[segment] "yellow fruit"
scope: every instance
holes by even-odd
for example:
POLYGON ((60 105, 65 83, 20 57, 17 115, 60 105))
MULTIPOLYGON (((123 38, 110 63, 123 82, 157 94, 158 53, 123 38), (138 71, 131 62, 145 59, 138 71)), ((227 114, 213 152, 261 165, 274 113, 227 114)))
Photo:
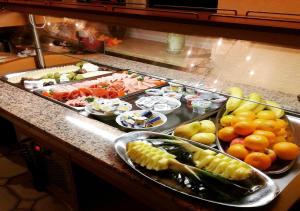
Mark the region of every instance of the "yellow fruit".
POLYGON ((257 116, 258 119, 275 120, 276 118, 276 116, 274 112, 269 110, 265 110, 258 112, 256 116, 257 116))
MULTIPOLYGON (((258 104, 257 106, 253 111, 255 114, 265 109, 266 105, 262 104, 258 104)), ((261 103, 265 103, 265 101, 263 100, 261 100, 261 103)))
POLYGON ((276 119, 276 127, 277 129, 286 128, 288 124, 287 123, 287 122, 281 119, 276 119))
POLYGON ((278 119, 282 117, 285 113, 283 109, 281 109, 281 106, 277 103, 273 101, 268 101, 267 99, 266 103, 270 106, 267 106, 267 108, 275 113, 276 117, 277 119, 278 117, 278 119))
POLYGON ((226 103, 226 108, 225 115, 239 107, 242 102, 241 98, 243 97, 243 91, 238 87, 231 87, 227 89, 227 93, 228 92, 230 96, 234 96, 229 98, 226 103))
POLYGON ((258 130, 256 130, 252 133, 255 135, 261 135, 265 136, 268 140, 270 145, 274 144, 276 141, 275 139, 276 137, 274 133, 270 131, 258 130))
POLYGON ((255 130, 255 124, 251 121, 241 121, 237 123, 234 126, 234 130, 236 134, 243 135, 243 136, 248 135, 254 132, 255 130))
POLYGON ((243 116, 234 116, 234 117, 231 122, 231 126, 233 126, 237 123, 243 121, 250 121, 252 120, 248 118, 243 116))
POLYGON ((242 111, 249 111, 254 109, 259 105, 255 102, 260 102, 261 100, 261 96, 259 94, 255 93, 250 93, 248 97, 249 101, 245 100, 244 102, 246 103, 242 103, 238 108, 233 111, 234 115, 235 114, 242 111))
POLYGON ((276 128, 276 121, 272 120, 260 119, 256 119, 253 121, 256 126, 256 129, 259 130, 265 130, 273 132, 276 128))
POLYGON ((251 111, 241 111, 239 112, 238 112, 234 115, 239 117, 241 117, 239 116, 244 117, 248 119, 254 120, 256 117, 255 113, 251 111))
POLYGON ((275 144, 273 147, 273 149, 276 154, 280 159, 285 160, 293 160, 297 158, 300 152, 299 148, 296 144, 289 142, 282 142, 275 144))
POLYGON ((234 115, 227 115, 223 116, 220 120, 220 122, 223 127, 230 126, 233 119, 234 119, 234 115))
POLYGON ((268 140, 265 136, 259 135, 248 135, 244 140, 244 145, 249 149, 256 151, 262 151, 266 149, 269 145, 269 141, 268 140))
POLYGON ((190 138, 194 135, 200 131, 201 126, 200 122, 196 121, 191 123, 179 126, 175 129, 174 134, 175 136, 179 136, 180 137, 189 139, 190 138))
POLYGON ((195 141, 203 144, 210 145, 215 142, 215 138, 216 138, 214 134, 212 133, 204 133, 200 132, 202 133, 198 133, 192 136, 191 139, 193 141, 195 141))
POLYGON ((204 120, 200 121, 201 126, 199 132, 208 133, 215 133, 216 129, 215 125, 212 121, 208 120, 204 120))

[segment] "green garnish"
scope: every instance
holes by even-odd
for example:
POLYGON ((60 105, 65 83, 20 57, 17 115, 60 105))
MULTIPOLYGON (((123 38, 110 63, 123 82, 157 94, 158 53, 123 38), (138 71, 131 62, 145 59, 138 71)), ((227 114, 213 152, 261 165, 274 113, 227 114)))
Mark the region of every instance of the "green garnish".
POLYGON ((95 98, 91 97, 87 97, 86 99, 85 97, 85 101, 87 101, 89 103, 94 102, 95 98))

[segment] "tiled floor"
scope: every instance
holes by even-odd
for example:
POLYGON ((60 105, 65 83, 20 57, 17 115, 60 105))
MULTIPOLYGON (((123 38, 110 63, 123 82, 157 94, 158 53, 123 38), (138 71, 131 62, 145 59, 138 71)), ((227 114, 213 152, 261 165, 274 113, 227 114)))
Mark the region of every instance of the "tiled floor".
POLYGON ((0 211, 67 211, 71 209, 62 202, 45 192, 40 192, 34 189, 32 182, 32 178, 30 173, 27 169, 25 164, 20 155, 18 150, 6 147, 0 146, 0 211))

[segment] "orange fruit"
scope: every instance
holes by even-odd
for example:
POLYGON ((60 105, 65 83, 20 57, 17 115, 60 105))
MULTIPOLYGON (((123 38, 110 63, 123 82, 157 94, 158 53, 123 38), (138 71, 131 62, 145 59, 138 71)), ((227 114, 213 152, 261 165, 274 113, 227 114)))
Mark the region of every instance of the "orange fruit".
POLYGON ((270 158, 273 163, 276 158, 277 157, 275 152, 274 151, 270 149, 266 149, 265 151, 265 155, 266 153, 270 158))
POLYGON ((270 131, 260 130, 256 130, 252 133, 256 135, 261 135, 265 136, 268 140, 270 145, 274 144, 275 142, 276 135, 272 132, 270 131))
POLYGON ((256 129, 259 130, 265 130, 273 132, 276 126, 276 122, 273 120, 257 119, 256 119, 253 121, 256 126, 256 129))
POLYGON ((261 152, 252 152, 248 154, 244 160, 245 162, 254 167, 261 170, 265 170, 269 168, 270 167, 272 162, 271 163, 271 158, 267 155, 261 152))
POLYGON ((256 116, 254 112, 250 111, 241 111, 237 113, 236 112, 235 116, 240 117, 245 117, 245 118, 253 120, 256 119, 256 116))
POLYGON ((276 131, 276 135, 279 136, 287 137, 287 132, 285 128, 282 128, 278 131, 276 131))
POLYGON ((219 130, 218 132, 218 136, 222 141, 229 142, 238 136, 237 135, 236 133, 235 135, 234 128, 230 126, 231 127, 225 127, 219 130))
POLYGON ((240 144, 235 144, 233 145, 232 145, 227 149, 227 153, 233 156, 242 160, 246 159, 245 158, 249 153, 247 149, 246 149, 244 145, 240 144))
POLYGON ((231 126, 231 123, 232 119, 236 116, 232 115, 227 115, 223 116, 220 120, 220 122, 223 127, 230 126, 231 126))
POLYGON ((236 144, 240 144, 244 145, 244 139, 242 138, 236 138, 232 140, 230 144, 230 146, 236 144))
POLYGON ((234 118, 232 118, 231 122, 231 126, 234 126, 237 122, 244 121, 250 121, 252 120, 248 118, 243 116, 234 116, 234 118))
POLYGON ((275 142, 272 144, 274 144, 282 142, 287 142, 287 141, 284 136, 276 136, 275 138, 275 142))
POLYGON ((288 124, 287 123, 287 122, 281 119, 276 119, 276 129, 286 128, 288 124))
POLYGON ((285 160, 293 160, 297 158, 300 152, 299 146, 295 144, 290 142, 279 142, 281 143, 276 143, 273 147, 273 149, 276 154, 280 159, 285 160))
POLYGON ((248 136, 244 139, 244 143, 247 148, 256 151, 262 151, 266 149, 269 145, 269 141, 268 140, 265 136, 261 135, 253 135, 253 134, 248 136))
POLYGON ((254 132, 255 130, 255 124, 251 121, 239 121, 241 122, 237 122, 234 126, 234 130, 236 134, 243 135, 248 135, 254 132))
POLYGON ((269 110, 265 110, 258 112, 256 115, 257 118, 259 119, 274 120, 276 119, 276 116, 274 112, 269 110))

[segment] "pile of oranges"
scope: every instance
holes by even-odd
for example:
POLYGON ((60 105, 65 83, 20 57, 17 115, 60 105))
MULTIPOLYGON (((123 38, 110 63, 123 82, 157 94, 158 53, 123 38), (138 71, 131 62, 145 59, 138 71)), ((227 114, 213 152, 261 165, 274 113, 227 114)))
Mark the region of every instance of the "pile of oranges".
POLYGON ((227 153, 246 162, 247 163, 261 170, 266 170, 270 168, 272 164, 276 159, 287 160, 293 160, 297 158, 300 152, 299 148, 296 144, 292 143, 291 137, 287 131, 287 122, 281 119, 278 119, 273 111, 269 110, 263 110, 255 114, 253 111, 241 111, 232 116, 232 114, 224 116, 220 119, 220 124, 224 127, 218 131, 218 136, 221 141, 226 142, 230 144, 227 150, 227 153))

